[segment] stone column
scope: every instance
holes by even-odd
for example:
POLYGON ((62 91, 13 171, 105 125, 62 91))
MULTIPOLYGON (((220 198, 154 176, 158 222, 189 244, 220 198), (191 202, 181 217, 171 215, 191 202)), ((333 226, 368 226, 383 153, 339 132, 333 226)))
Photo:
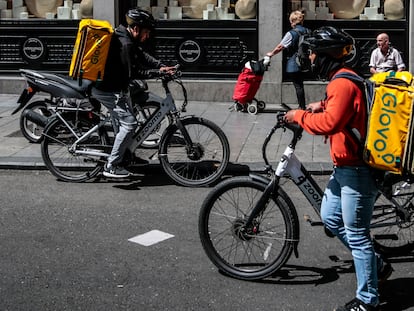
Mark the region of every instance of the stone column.
POLYGON ((116 15, 118 11, 118 0, 93 0, 93 16, 95 19, 106 20, 110 22, 113 26, 117 26, 116 23, 116 15))
MULTIPOLYGON (((280 41, 283 35, 282 29, 283 21, 283 5, 282 1, 268 0, 259 0, 259 29, 258 33, 259 39, 259 59, 265 56, 265 53, 272 50, 280 41)), ((282 74, 283 70, 282 63, 282 53, 280 53, 273 57, 269 71, 265 73, 258 95, 258 99, 266 101, 264 102, 276 103, 281 101, 282 74)))

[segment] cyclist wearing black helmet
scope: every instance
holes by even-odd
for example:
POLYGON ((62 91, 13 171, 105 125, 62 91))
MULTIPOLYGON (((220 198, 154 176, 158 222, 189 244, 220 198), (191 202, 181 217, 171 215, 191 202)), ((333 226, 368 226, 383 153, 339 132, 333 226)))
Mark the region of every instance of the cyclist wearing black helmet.
POLYGON ((321 217, 326 228, 340 239, 343 244, 352 252, 357 280, 356 298, 345 305, 336 309, 337 311, 356 310, 364 311, 377 310, 379 304, 378 281, 385 281, 390 275, 392 271, 391 265, 383 261, 374 251, 370 234, 370 225, 373 207, 377 192, 376 186, 369 169, 363 162, 360 151, 360 145, 355 135, 351 133, 351 129, 356 129, 361 137, 366 137, 366 117, 367 113, 363 91, 355 82, 343 77, 334 78, 341 72, 347 72, 356 75, 353 70, 345 67, 345 62, 353 50, 354 42, 353 38, 345 32, 332 27, 322 27, 311 34, 303 43, 302 50, 308 50, 314 74, 322 79, 330 81, 326 88, 326 96, 323 101, 309 104, 307 111, 299 110, 292 110, 287 112, 285 118, 287 122, 298 122, 308 133, 330 137, 330 152, 334 165, 334 169, 325 191, 321 208, 321 217))
MULTIPOLYGON (((129 85, 136 79, 144 79, 158 77, 161 71, 173 72, 175 67, 168 67, 144 51, 141 45, 149 38, 151 32, 155 26, 155 21, 153 17, 149 12, 139 9, 130 9, 126 14, 127 26, 121 25, 116 28, 111 43, 104 75, 104 80, 98 84, 92 90, 92 95, 100 101, 110 110, 112 114, 119 122, 119 130, 116 135, 110 156, 107 163, 104 168, 104 176, 119 178, 127 177, 132 174, 121 166, 124 154, 138 123, 134 115, 129 96, 129 85)), ((137 158, 134 162, 142 162, 142 159, 137 158)))

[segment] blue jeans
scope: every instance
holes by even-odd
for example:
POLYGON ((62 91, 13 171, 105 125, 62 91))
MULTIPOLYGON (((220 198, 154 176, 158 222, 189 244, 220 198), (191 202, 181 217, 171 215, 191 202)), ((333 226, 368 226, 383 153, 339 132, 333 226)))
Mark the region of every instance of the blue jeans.
POLYGON ((128 94, 107 92, 92 88, 92 96, 98 99, 106 107, 107 107, 118 126, 111 153, 108 159, 108 165, 115 166, 121 163, 124 155, 131 141, 133 135, 138 125, 138 123, 133 113, 133 109, 129 100, 128 94))
POLYGON ((357 283, 356 297, 367 304, 375 306, 379 303, 378 295, 377 262, 370 234, 370 225, 374 203, 377 193, 377 188, 368 168, 366 167, 336 167, 329 181, 325 191, 321 207, 321 217, 323 222, 328 229, 339 238, 346 247, 351 250, 353 258, 356 273, 357 283))

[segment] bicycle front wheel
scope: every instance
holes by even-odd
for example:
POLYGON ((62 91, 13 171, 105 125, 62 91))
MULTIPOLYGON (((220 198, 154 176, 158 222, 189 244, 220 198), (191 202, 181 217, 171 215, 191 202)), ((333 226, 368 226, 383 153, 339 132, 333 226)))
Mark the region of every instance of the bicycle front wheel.
POLYGON ((371 224, 371 233, 373 237, 374 246, 377 252, 387 256, 408 255, 414 248, 414 185, 405 181, 400 181, 394 184, 387 195, 381 194, 378 198, 375 204, 371 224))
POLYGON ((107 143, 108 139, 107 135, 101 130, 95 132, 74 146, 75 141, 93 127, 93 123, 86 119, 79 119, 75 122, 66 120, 70 126, 70 128, 63 123, 60 119, 56 118, 47 126, 41 146, 42 157, 46 166, 52 174, 60 180, 70 182, 83 182, 96 176, 102 169, 105 159, 100 155, 106 149, 110 148, 107 143), (89 152, 84 154, 78 152, 80 151, 89 152), (96 156, 90 154, 96 152, 96 156))
POLYGON ((217 125, 210 121, 205 119, 194 117, 179 120, 183 126, 185 133, 180 130, 176 124, 170 127, 161 139, 159 156, 162 165, 166 173, 177 183, 184 186, 203 186, 211 184, 218 180, 224 172, 229 161, 230 148, 227 138, 224 133, 217 125), (188 143, 188 138, 191 138, 191 144, 188 143))
POLYGON ((242 176, 231 178, 220 183, 212 190, 203 202, 199 217, 199 233, 202 245, 210 260, 222 271, 228 275, 243 280, 253 280, 262 279, 273 274, 281 268, 290 257, 298 240, 299 232, 299 222, 292 203, 283 190, 279 188, 278 193, 274 194, 267 203, 265 209, 260 212, 249 227, 245 226, 245 222, 254 207, 261 197, 266 186, 263 182, 254 181, 251 177, 242 176))

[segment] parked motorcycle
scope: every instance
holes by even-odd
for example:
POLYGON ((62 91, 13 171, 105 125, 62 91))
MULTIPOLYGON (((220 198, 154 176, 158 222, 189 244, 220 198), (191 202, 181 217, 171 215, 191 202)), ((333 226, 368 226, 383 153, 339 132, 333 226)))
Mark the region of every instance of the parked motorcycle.
POLYGON ((20 118, 20 128, 23 136, 31 142, 36 143, 41 142, 43 130, 48 120, 54 113, 57 106, 72 104, 76 105, 83 104, 89 104, 88 92, 92 83, 90 80, 84 80, 80 83, 78 80, 74 80, 68 77, 34 70, 20 69, 20 74, 25 78, 27 85, 20 96, 17 102, 20 105, 11 113, 14 114, 22 110, 20 118), (40 93, 46 93, 46 97, 32 101, 34 95, 40 93))

